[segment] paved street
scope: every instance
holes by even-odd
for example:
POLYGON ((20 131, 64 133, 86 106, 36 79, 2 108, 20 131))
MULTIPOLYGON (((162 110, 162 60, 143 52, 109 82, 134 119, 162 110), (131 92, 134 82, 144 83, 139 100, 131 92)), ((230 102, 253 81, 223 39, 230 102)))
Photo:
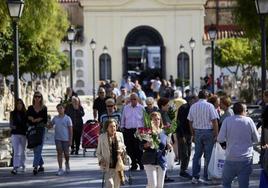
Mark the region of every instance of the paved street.
MULTIPOLYGON (((86 153, 86 157, 83 157, 82 153, 78 156, 72 156, 70 161, 71 167, 71 173, 60 177, 56 175, 57 169, 57 165, 55 147, 53 143, 53 131, 50 130, 46 136, 46 145, 45 143, 43 154, 45 162, 45 173, 34 176, 32 174, 32 169, 31 164, 33 155, 31 151, 27 151, 27 172, 15 176, 10 174, 11 168, 0 168, 0 187, 10 188, 25 187, 34 187, 32 188, 53 187, 57 188, 64 187, 64 188, 71 187, 93 187, 97 188, 101 186, 102 178, 102 174, 97 165, 97 161, 93 154, 93 149, 86 153)), ((178 166, 171 172, 169 172, 169 176, 176 180, 175 182, 166 184, 165 187, 168 188, 175 188, 182 187, 189 188, 198 187, 202 188, 207 187, 206 185, 193 185, 188 181, 182 178, 178 177, 178 166)), ((133 185, 127 185, 121 187, 146 187, 146 177, 145 172, 137 171, 131 174, 133 178, 133 185)), ((258 187, 259 181, 258 182, 260 169, 259 170, 257 165, 254 165, 254 170, 250 180, 250 187, 253 188, 258 187)), ((254 163, 257 163, 258 159, 258 155, 255 155, 254 159, 254 163)), ((210 186, 208 187, 214 188, 221 187, 220 185, 216 186, 210 186)), ((238 187, 236 182, 234 187, 238 187)))

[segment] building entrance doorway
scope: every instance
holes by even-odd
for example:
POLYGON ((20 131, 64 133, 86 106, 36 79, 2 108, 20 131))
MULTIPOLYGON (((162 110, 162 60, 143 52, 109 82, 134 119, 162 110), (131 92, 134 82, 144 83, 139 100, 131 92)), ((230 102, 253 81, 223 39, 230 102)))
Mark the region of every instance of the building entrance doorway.
POLYGON ((158 31, 153 28, 149 26, 139 26, 130 31, 126 38, 125 43, 123 50, 123 75, 126 79, 126 77, 130 77, 133 81, 138 80, 142 86, 144 91, 148 94, 150 91, 151 80, 157 77, 162 78, 166 78, 165 59, 165 49, 162 37, 158 31))

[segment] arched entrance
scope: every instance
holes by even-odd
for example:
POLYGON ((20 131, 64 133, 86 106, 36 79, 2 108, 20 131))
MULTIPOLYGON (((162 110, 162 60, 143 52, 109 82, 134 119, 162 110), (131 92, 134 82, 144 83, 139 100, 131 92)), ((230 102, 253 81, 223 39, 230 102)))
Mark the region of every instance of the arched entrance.
POLYGON ((156 78, 157 76, 161 78, 165 78, 166 74, 165 63, 165 49, 163 39, 160 33, 155 29, 149 26, 139 26, 130 31, 125 40, 123 51, 123 76, 130 76, 132 80, 138 79, 143 86, 144 90, 149 89, 145 87, 150 84, 150 80, 156 78))

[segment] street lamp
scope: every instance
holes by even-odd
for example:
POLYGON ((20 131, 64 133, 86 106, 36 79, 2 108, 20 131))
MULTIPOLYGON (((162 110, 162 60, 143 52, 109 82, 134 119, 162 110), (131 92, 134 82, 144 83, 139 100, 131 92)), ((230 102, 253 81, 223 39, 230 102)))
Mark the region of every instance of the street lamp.
POLYGON ((75 31, 72 26, 70 26, 67 31, 69 44, 70 44, 70 56, 69 54, 70 58, 69 56, 70 60, 70 86, 73 90, 73 77, 72 62, 72 44, 74 40, 75 36, 75 31))
POLYGON ((215 88, 214 90, 215 86, 214 73, 214 42, 217 36, 217 30, 215 26, 213 25, 211 25, 208 31, 209 36, 211 41, 211 62, 212 70, 211 79, 212 89, 211 91, 214 95, 215 88))
POLYGON ((263 95, 263 94, 266 89, 266 35, 265 20, 265 16, 268 12, 268 1, 266 0, 255 0, 255 2, 258 15, 259 13, 260 18, 261 36, 261 61, 262 67, 261 65, 262 74, 261 78, 262 80, 261 85, 262 83, 262 97, 263 95))
POLYGON ((181 75, 182 79, 181 77, 182 85, 182 97, 184 97, 184 46, 181 44, 179 48, 180 48, 180 52, 182 56, 181 68, 182 72, 181 70, 181 75))
POLYGON ((191 65, 192 79, 192 96, 194 93, 194 62, 193 49, 194 51, 196 41, 192 38, 191 38, 189 42, 189 43, 191 50, 191 61, 192 67, 191 65))
POLYGON ((108 78, 107 72, 109 71, 107 71, 108 63, 107 62, 108 50, 107 46, 104 46, 103 48, 103 52, 105 56, 104 72, 104 80, 107 80, 108 78))
POLYGON ((18 31, 18 22, 22 14, 22 13, 24 6, 24 1, 22 0, 7 0, 6 2, 8 7, 9 13, 10 16, 12 20, 14 39, 14 62, 14 100, 17 101, 15 100, 19 98, 19 53, 18 55, 19 50, 18 31))
POLYGON ((93 73, 93 102, 95 99, 95 59, 94 57, 95 53, 96 43, 94 39, 92 39, 90 43, 90 47, 92 51, 92 65, 93 71, 92 69, 93 73))

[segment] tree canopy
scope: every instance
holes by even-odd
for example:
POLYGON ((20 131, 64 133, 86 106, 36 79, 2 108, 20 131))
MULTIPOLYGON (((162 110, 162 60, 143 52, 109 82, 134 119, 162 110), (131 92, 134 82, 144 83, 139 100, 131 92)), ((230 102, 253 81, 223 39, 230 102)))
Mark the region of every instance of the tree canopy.
MULTIPOLYGON (((36 75, 39 75, 46 72, 56 73, 63 69, 65 69, 68 65, 66 56, 60 50, 60 44, 62 39, 65 35, 69 24, 67 18, 67 14, 57 1, 53 0, 26 0, 22 16, 19 22, 19 41, 20 75, 24 73, 32 73, 36 75)), ((0 68, 1 66, 0 73, 6 76, 12 73, 13 61, 13 35, 11 21, 8 15, 7 7, 4 1, 0 1, 0 68)))
POLYGON ((254 39, 259 38, 260 34, 260 26, 259 17, 256 10, 255 1, 253 0, 236 0, 237 4, 237 5, 233 12, 235 16, 237 24, 241 26, 244 30, 245 31, 247 36, 250 38, 254 39))
POLYGON ((229 39, 225 39, 217 41, 217 46, 215 52, 215 63, 220 67, 237 66, 241 65, 254 66, 260 66, 260 46, 258 41, 245 38, 227 38, 229 39))

